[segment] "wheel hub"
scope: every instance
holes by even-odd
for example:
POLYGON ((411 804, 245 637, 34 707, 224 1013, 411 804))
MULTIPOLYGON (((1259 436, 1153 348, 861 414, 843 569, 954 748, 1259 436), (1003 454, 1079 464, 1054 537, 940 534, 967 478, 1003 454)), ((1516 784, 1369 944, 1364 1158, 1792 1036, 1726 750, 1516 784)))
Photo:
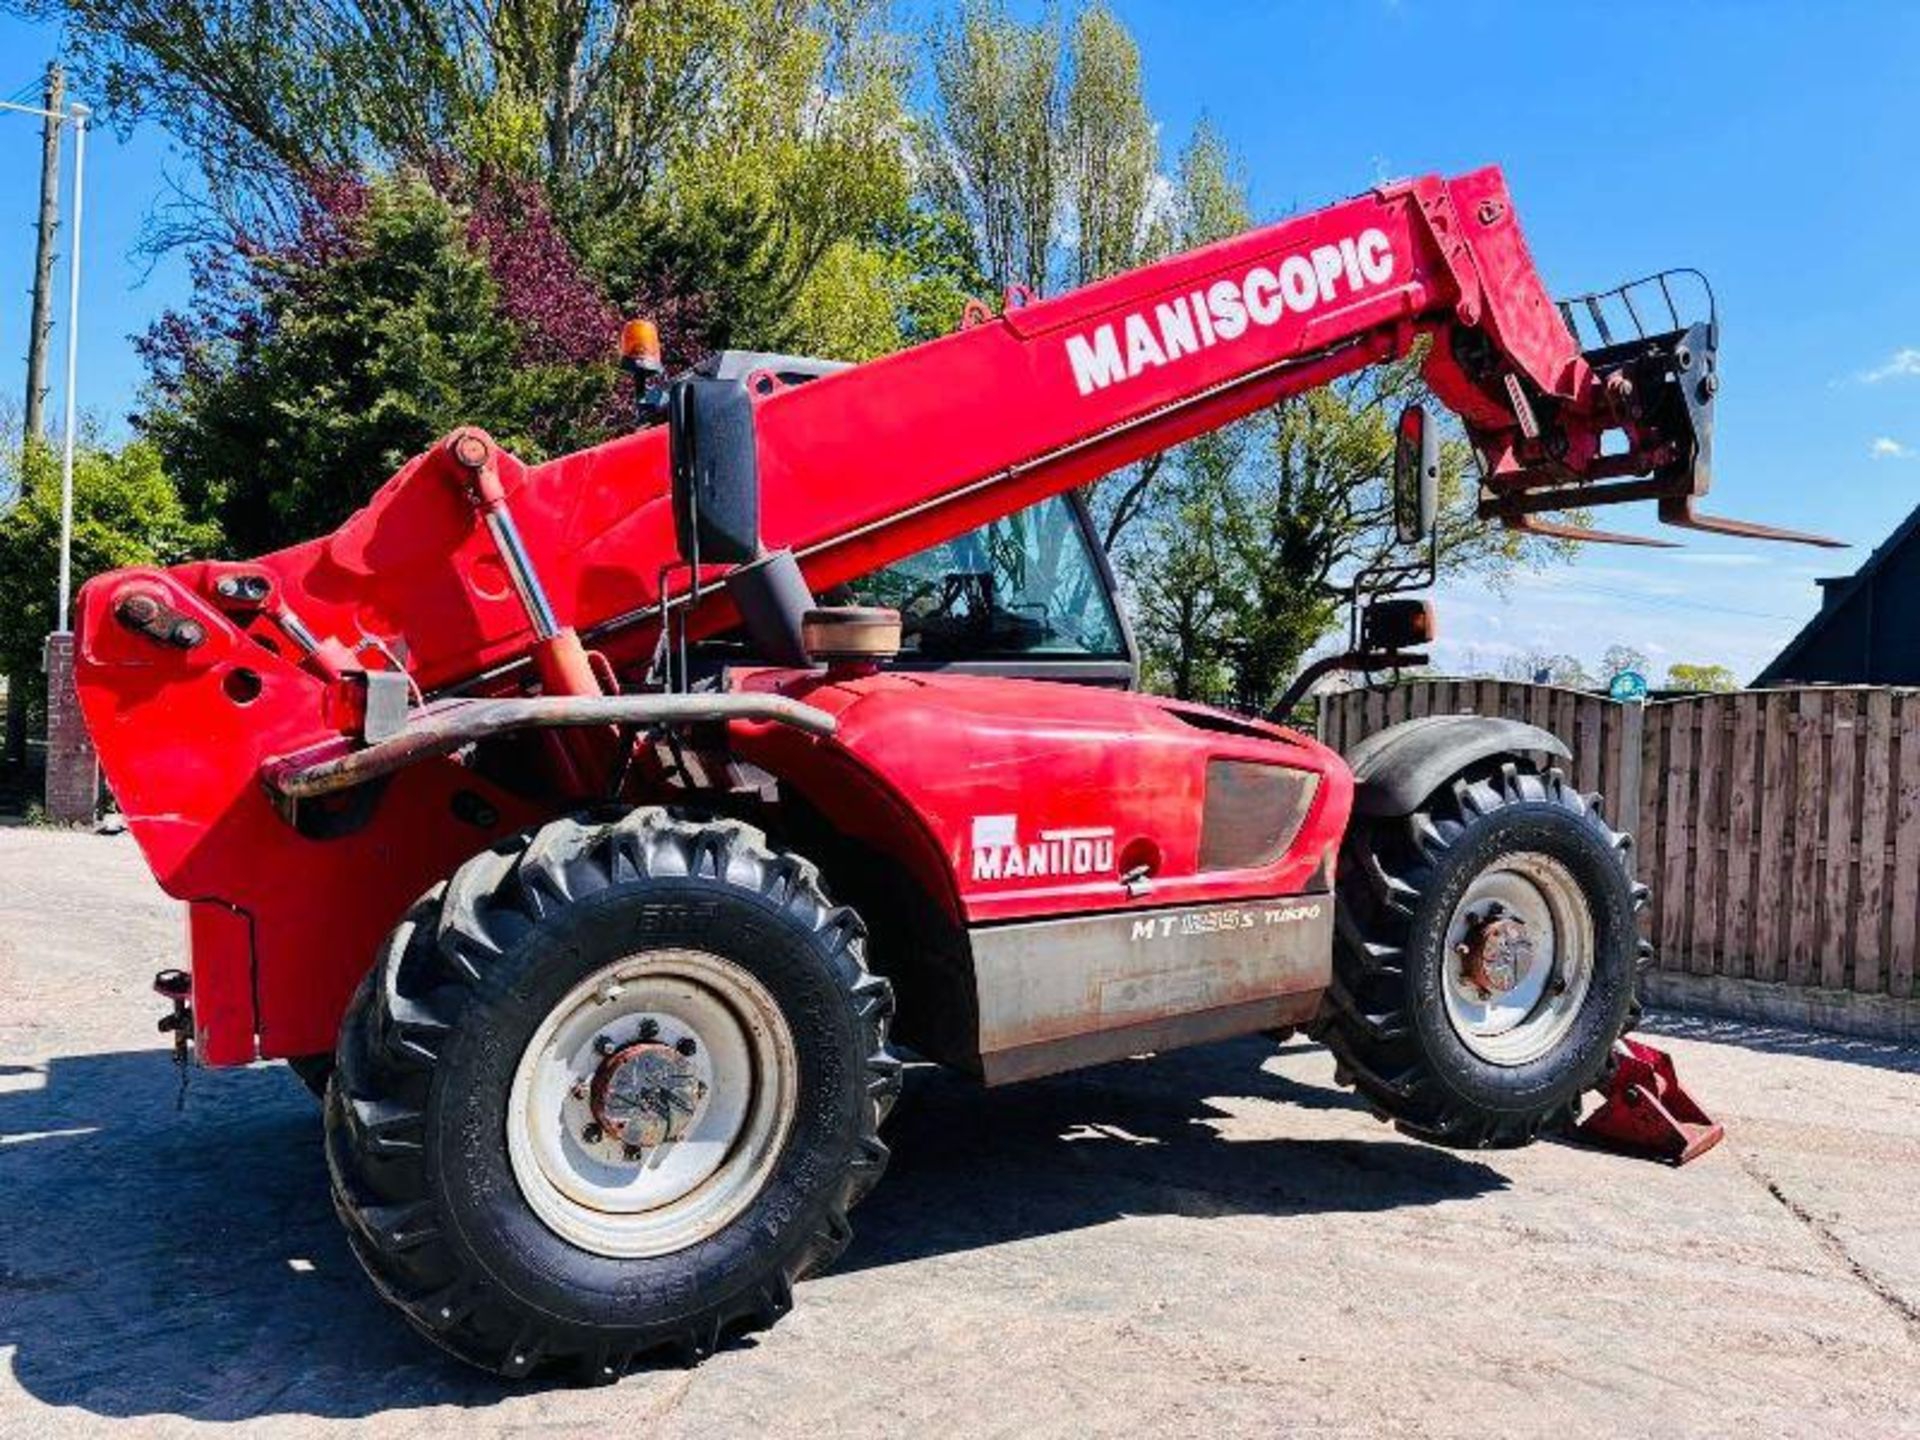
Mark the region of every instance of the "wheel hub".
POLYGON ((694 1063, 695 1043, 690 1035, 674 1045, 648 1040, 614 1050, 597 1068, 589 1087, 591 1113, 604 1135, 623 1145, 629 1159, 638 1160, 647 1151, 682 1138, 694 1126, 710 1090, 694 1063))
POLYGON ((1483 912, 1469 912, 1465 917, 1466 937, 1455 949, 1461 963, 1460 976, 1471 985, 1482 999, 1513 992, 1526 978, 1537 958, 1534 942, 1524 918, 1508 912, 1498 901, 1490 903, 1483 912))
POLYGON ((1528 1064, 1553 1050, 1566 1036, 1585 1001, 1594 975, 1596 938, 1592 912, 1574 875, 1560 859, 1540 852, 1520 851, 1499 855, 1472 879, 1448 919, 1441 967, 1442 997, 1451 1025, 1467 1049, 1486 1062, 1507 1067, 1528 1064))
POLYGON ((557 1236, 593 1253, 620 1258, 667 1254, 710 1237, 753 1201, 773 1170, 798 1104, 798 1064, 791 1032, 776 1000, 749 970, 717 955, 694 949, 663 949, 629 956, 590 974, 559 1000, 527 1041, 508 1097, 507 1144, 516 1182, 535 1215, 557 1236))

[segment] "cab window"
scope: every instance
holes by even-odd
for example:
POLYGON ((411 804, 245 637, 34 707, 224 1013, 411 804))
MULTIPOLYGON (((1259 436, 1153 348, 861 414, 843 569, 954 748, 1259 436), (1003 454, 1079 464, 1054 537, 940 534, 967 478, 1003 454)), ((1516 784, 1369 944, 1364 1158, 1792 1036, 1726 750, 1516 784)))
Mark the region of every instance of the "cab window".
POLYGON ((856 603, 897 608, 903 617, 903 656, 944 662, 1007 659, 1130 659, 1101 566, 1071 504, 1063 497, 1055 497, 859 579, 848 586, 856 603))

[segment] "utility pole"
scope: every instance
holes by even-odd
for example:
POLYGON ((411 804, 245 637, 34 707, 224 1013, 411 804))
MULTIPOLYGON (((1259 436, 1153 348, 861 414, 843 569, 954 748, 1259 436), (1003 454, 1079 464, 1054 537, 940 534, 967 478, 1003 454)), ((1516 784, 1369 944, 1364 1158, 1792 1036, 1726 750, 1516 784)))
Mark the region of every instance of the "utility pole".
POLYGON ((82 228, 88 107, 75 102, 67 115, 74 127, 72 218, 67 261, 69 287, 65 361, 60 547, 56 627, 46 643, 48 746, 45 785, 47 814, 58 824, 90 823, 97 813, 100 791, 98 761, 79 707, 73 673, 75 638, 71 630, 71 545, 73 525, 74 469, 78 419, 77 400, 82 228))
MULTIPOLYGON (((0 109, 38 115, 44 120, 42 200, 30 346, 27 404, 27 444, 43 439, 47 311, 50 304, 51 247, 58 208, 58 127, 70 122, 74 126, 72 225, 68 257, 68 296, 62 448, 58 596, 55 627, 44 648, 48 701, 47 811, 54 820, 68 824, 93 818, 99 794, 97 762, 79 712, 72 675, 74 638, 70 629, 74 470, 76 445, 81 237, 86 131, 90 108, 77 102, 62 110, 65 80, 57 64, 49 65, 45 108, 0 100, 0 109)), ((10 676, 7 751, 25 737, 16 732, 21 676, 10 676)))
MULTIPOLYGON (((51 326, 51 295, 55 237, 59 209, 61 132, 64 127, 64 73, 57 61, 47 67, 44 99, 42 164, 37 239, 28 346, 22 448, 45 439, 44 404, 46 393, 47 348, 51 326)), ((27 723, 25 684, 16 676, 9 683, 6 709, 4 741, 0 743, 0 762, 14 767, 26 763, 27 723)))
POLYGON ((64 74, 57 61, 48 65, 44 99, 43 142, 39 212, 29 340, 24 433, 26 440, 45 439, 43 408, 46 392, 46 352, 51 326, 50 308, 55 236, 58 224, 61 132, 64 126, 64 74))

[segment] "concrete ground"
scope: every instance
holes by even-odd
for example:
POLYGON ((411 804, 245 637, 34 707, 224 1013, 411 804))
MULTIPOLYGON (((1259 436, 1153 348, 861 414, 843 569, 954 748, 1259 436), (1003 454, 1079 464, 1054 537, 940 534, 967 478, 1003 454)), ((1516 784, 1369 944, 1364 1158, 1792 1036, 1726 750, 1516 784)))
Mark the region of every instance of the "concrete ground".
POLYGON ((179 1434, 233 1422, 300 1435, 623 1431, 668 1436, 941 1434, 1043 1436, 1099 1433, 1428 1435, 1920 1435, 1920 1052, 1793 1033, 1657 1018, 1691 1085, 1730 1128, 1726 1146, 1680 1172, 1549 1143, 1516 1153, 1458 1155, 1401 1140, 1335 1091, 1324 1051, 1244 1041, 986 1094, 935 1072, 917 1072, 892 1127, 893 1171, 855 1218, 857 1241, 836 1271, 801 1287, 793 1316, 695 1370, 645 1371, 610 1389, 511 1388, 444 1361, 385 1310, 355 1268, 325 1197, 316 1108, 283 1066, 194 1075, 184 1093, 163 1046, 148 978, 180 957, 182 923, 126 838, 0 829, 0 1435, 179 1434))

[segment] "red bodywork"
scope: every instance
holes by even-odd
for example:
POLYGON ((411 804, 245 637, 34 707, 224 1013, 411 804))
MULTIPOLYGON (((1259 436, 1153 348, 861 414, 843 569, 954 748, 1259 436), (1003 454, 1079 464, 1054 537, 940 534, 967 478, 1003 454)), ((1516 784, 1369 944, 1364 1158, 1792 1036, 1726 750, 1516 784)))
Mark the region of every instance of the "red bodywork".
MULTIPOLYGON (((815 593, 1433 337, 1426 370, 1434 391, 1460 414, 1485 461, 1490 493, 1525 484, 1549 462, 1562 482, 1621 469, 1599 446, 1610 428, 1649 466, 1668 456, 1599 386, 1535 272, 1498 171, 1399 184, 972 325, 949 337, 791 389, 756 385, 765 545, 794 550, 815 593), (1554 424, 1547 439, 1526 434, 1509 397, 1518 386, 1554 424)), ((332 836, 296 831, 262 784, 270 761, 329 742, 347 748, 362 719, 353 670, 404 667, 421 693, 516 694, 534 684, 535 634, 460 468, 442 446, 412 460, 337 532, 251 562, 112 573, 87 584, 79 601, 77 679, 85 714, 116 796, 161 885, 191 903, 196 1031, 203 1059, 218 1064, 330 1050, 341 1011, 382 935, 416 896, 489 841, 577 806, 583 797, 538 779, 541 736, 505 769, 431 758, 361 793, 332 836), (130 597, 161 618, 144 629, 128 622, 130 597)), ((956 924, 1293 894, 1325 885, 1351 802, 1351 778, 1335 754, 1284 730, 1136 696, 1001 679, 760 671, 731 682, 798 695, 841 719, 831 741, 760 722, 732 722, 726 748, 770 772, 834 826, 897 858, 956 924), (1263 761, 1317 776, 1310 812, 1282 856, 1255 868, 1202 871, 1197 854, 1206 763, 1224 757, 1263 761), (992 834, 1111 829, 1113 854, 1100 873, 976 878, 970 854, 983 815, 992 834), (1122 885, 1122 875, 1150 853, 1151 888, 1122 885)), ((486 503, 509 508, 558 613, 597 653, 597 673, 638 684, 656 645, 661 583, 677 553, 668 494, 667 435, 654 429, 532 467, 503 455, 486 503)), ((734 623, 724 594, 708 589, 687 613, 696 639, 734 623)), ((659 798, 639 764, 624 797, 659 798)))

